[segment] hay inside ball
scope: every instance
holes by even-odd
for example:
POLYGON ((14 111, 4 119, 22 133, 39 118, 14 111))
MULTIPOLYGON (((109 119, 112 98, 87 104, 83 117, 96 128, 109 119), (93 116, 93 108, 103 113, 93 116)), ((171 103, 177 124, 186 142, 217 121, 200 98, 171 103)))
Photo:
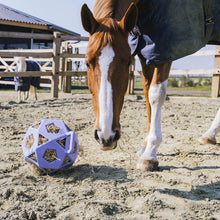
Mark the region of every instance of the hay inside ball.
POLYGON ((62 168, 67 166, 71 166, 75 161, 77 157, 79 151, 79 147, 77 139, 75 132, 70 129, 63 121, 59 120, 45 119, 29 127, 25 136, 22 142, 22 148, 24 156, 26 161, 35 165, 46 174, 50 174, 62 168))

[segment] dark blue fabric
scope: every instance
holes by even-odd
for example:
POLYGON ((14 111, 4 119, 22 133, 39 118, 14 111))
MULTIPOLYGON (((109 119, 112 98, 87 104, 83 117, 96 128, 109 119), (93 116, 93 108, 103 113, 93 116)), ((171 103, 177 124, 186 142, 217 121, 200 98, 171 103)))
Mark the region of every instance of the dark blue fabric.
MULTIPOLYGON (((32 61, 26 61, 27 67, 27 71, 40 71, 40 67, 39 66, 36 62, 32 61)), ((31 79, 30 78, 30 83, 31 85, 36 87, 39 88, 40 82, 40 77, 30 77, 31 79)))
POLYGON ((220 0, 140 0, 137 5, 139 12, 137 25, 129 37, 129 44, 133 55, 137 54, 144 63, 155 65, 169 62, 193 53, 200 49, 208 43, 220 44, 220 0))
POLYGON ((30 77, 14 77, 15 86, 15 90, 18 91, 29 91, 30 87, 30 77))
MULTIPOLYGON (((39 88, 40 84, 40 77, 14 77, 15 86, 15 90, 18 91, 29 91, 30 87, 30 85, 34 86, 38 88, 39 88)), ((32 61, 26 61, 27 68, 26 71, 40 71, 40 67, 39 66, 36 62, 32 61)), ((17 66, 16 68, 16 73, 17 71, 17 66)))

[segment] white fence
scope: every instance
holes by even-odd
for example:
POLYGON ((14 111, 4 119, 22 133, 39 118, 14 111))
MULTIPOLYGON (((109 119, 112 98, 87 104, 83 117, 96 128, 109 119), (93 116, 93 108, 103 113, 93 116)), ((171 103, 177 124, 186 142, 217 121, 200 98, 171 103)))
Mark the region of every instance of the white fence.
MULTIPOLYGON (((69 36, 60 36, 59 32, 53 36, 49 35, 45 36, 54 40, 54 45, 53 49, 29 50, 0 50, 0 61, 2 64, 0 68, 5 70, 4 72, 0 72, 0 77, 11 77, 15 75, 14 71, 15 65, 12 57, 17 56, 24 56, 42 63, 40 72, 27 72, 19 73, 19 76, 42 76, 40 77, 51 76, 51 88, 53 97, 58 97, 58 88, 61 88, 64 84, 64 91, 69 91, 71 87, 71 77, 76 77, 81 76, 86 83, 86 70, 75 69, 73 72, 73 62, 84 62, 85 57, 84 53, 80 54, 74 53, 74 48, 78 48, 87 47, 88 42, 75 44, 74 43, 66 42, 64 47, 61 47, 62 40, 68 40, 69 36), (12 62, 9 66, 8 62, 12 62)), ((213 69, 179 70, 171 70, 170 77, 199 77, 212 76, 212 97, 218 97, 220 88, 220 46, 216 46, 216 50, 206 51, 199 51, 189 56, 215 56, 215 63, 213 69)), ((128 90, 130 94, 134 92, 134 79, 135 75, 139 75, 142 73, 135 70, 135 63, 133 60, 130 70, 130 75, 129 86, 128 90)), ((38 34, 23 35, 15 32, 16 36, 21 38, 24 37, 36 37, 40 38, 45 37, 38 34)), ((5 36, 6 33, 0 31, 0 37, 5 36)), ((82 38, 79 40, 87 41, 89 38, 82 38)), ((10 33, 10 38, 13 34, 13 33, 10 33)), ((1 81, 0 79, 0 83, 4 83, 1 81)))

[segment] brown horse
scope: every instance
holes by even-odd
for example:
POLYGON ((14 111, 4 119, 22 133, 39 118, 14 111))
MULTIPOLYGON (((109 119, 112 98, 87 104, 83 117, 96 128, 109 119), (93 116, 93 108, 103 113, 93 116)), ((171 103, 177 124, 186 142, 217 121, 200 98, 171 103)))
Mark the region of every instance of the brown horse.
MULTIPOLYGON (((120 135, 120 114, 122 109, 124 98, 128 83, 130 59, 131 59, 131 51, 128 42, 128 37, 129 33, 134 27, 136 23, 138 15, 137 4, 139 0, 97 0, 94 9, 94 14, 88 9, 87 5, 83 5, 81 12, 82 23, 85 30, 90 33, 90 37, 86 57, 86 61, 88 69, 88 80, 89 88, 92 94, 94 111, 96 119, 95 132, 95 138, 100 144, 102 150, 110 150, 116 148, 120 135)), ((137 164, 137 168, 143 170, 148 170, 152 171, 158 169, 158 162, 156 150, 162 141, 161 124, 161 108, 165 99, 167 82, 171 66, 171 62, 157 65, 147 65, 141 61, 143 72, 143 88, 147 106, 148 118, 146 137, 142 144, 142 150, 140 159, 137 164)))

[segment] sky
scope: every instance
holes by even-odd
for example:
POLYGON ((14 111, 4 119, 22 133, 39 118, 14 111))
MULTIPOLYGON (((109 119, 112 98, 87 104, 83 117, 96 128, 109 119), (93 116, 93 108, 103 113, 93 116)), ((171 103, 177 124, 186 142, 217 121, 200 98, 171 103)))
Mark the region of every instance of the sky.
MULTIPOLYGON (((34 16, 75 32, 80 34, 83 36, 88 36, 88 33, 83 30, 81 23, 80 11, 83 4, 86 3, 92 11, 96 0, 0 0, 0 3, 34 16)), ((214 56, 207 56, 205 57, 190 57, 183 58, 173 62, 172 69, 212 69, 214 64, 214 56)), ((201 50, 214 50, 215 46, 209 45, 201 50)))

